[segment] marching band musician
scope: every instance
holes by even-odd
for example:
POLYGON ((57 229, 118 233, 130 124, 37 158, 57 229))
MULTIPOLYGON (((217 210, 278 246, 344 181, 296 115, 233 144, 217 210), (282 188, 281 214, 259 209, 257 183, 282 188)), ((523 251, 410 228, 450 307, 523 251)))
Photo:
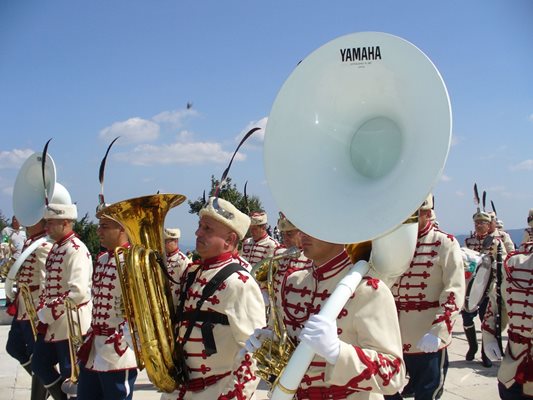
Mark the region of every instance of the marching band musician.
POLYGON ((507 253, 510 253, 516 250, 513 242, 509 234, 501 229, 497 228, 497 217, 495 212, 487 212, 491 217, 491 221, 489 230, 489 234, 501 240, 507 253))
POLYGON ((496 328, 499 324, 501 331, 507 327, 508 343, 498 371, 498 386, 500 398, 504 400, 515 400, 529 398, 533 398, 533 289, 531 283, 533 279, 533 251, 528 252, 515 252, 510 254, 504 262, 504 271, 502 271, 501 294, 500 324, 496 322, 498 306, 496 299, 492 295, 482 326, 482 336, 485 349, 488 355, 494 360, 499 360, 502 356, 498 342, 496 328))
POLYGON ((269 236, 267 230, 267 223, 268 221, 266 212, 255 212, 250 215, 251 222, 250 225, 250 231, 251 237, 244 241, 242 249, 242 255, 252 266, 262 260, 273 256, 275 249, 279 247, 279 243, 269 236))
MULTIPOLYGON (((506 251, 500 238, 489 235, 491 220, 491 216, 487 213, 483 211, 477 211, 473 216, 475 231, 471 236, 465 239, 465 246, 470 249, 478 252, 482 254, 489 254, 492 260, 495 261, 499 242, 502 243, 502 253, 505 258, 506 251)), ((469 362, 473 360, 478 349, 478 345, 476 331, 474 323, 475 316, 479 314, 480 321, 482 322, 488 302, 488 297, 486 296, 479 305, 479 309, 473 312, 467 312, 464 308, 461 312, 463 323, 463 327, 469 346, 465 359, 469 362)), ((482 365, 487 368, 492 367, 492 362, 486 355, 482 346, 482 365)), ((466 282, 467 288, 471 278, 467 278, 466 282)))
POLYGON ((125 339, 123 329, 126 322, 123 316, 121 287, 117 271, 116 262, 114 252, 117 247, 129 247, 127 234, 121 225, 97 212, 99 223, 97 231, 101 246, 107 250, 99 255, 94 271, 92 284, 93 304, 91 325, 86 338, 78 353, 80 361, 80 373, 78 385, 78 400, 96 400, 101 399, 128 400, 132 398, 134 385, 137 375, 137 364, 134 352, 125 339))
MULTIPOLYGON (((19 361, 23 368, 32 376, 31 391, 31 400, 37 400, 47 399, 46 390, 42 384, 36 376, 32 374, 31 365, 31 361, 35 340, 30 320, 31 317, 26 309, 26 305, 19 291, 16 296, 14 304, 16 308, 16 312, 13 319, 6 346, 6 352, 19 361)), ((45 264, 47 256, 52 246, 50 242, 44 240, 22 264, 17 275, 17 284, 19 288, 23 285, 27 285, 30 292, 34 307, 38 306, 41 283, 45 277, 45 264)), ((45 236, 45 222, 42 218, 39 222, 32 226, 27 227, 27 232, 29 236, 24 245, 24 249, 28 248, 31 244, 45 236)))
MULTIPOLYGON (((283 213, 280 214, 277 225, 281 235, 282 241, 282 246, 276 250, 274 256, 282 253, 293 246, 302 249, 299 231, 283 213)), ((292 257, 280 259, 278 269, 273 278, 274 291, 278 293, 282 283, 285 274, 289 271, 312 267, 312 260, 306 257, 303 252, 297 257, 292 257)))
POLYGON ((430 194, 419 209, 418 218, 418 239, 414 255, 409 267, 396 281, 391 290, 394 296, 398 313, 403 345, 403 356, 409 378, 409 382, 401 395, 386 396, 386 399, 401 399, 403 395, 414 394, 415 400, 440 398, 448 368, 448 357, 447 348, 452 340, 452 329, 463 305, 465 294, 465 284, 463 262, 459 244, 453 236, 437 229, 432 221, 433 207, 433 196, 430 194))
MULTIPOLYGON (((358 253, 351 259, 343 244, 328 243, 300 231, 301 243, 305 256, 313 261, 312 268, 290 271, 285 275, 281 293, 276 299, 289 335, 295 343, 303 341, 316 353, 295 395, 296 399, 383 399, 383 394, 394 394, 404 385, 405 367, 402 358, 401 336, 393 297, 388 287, 371 272, 365 276, 334 322, 317 314, 349 267, 360 259, 368 259, 368 250, 359 251, 356 247, 363 248, 369 243, 352 245, 352 254, 358 253)), ((247 350, 252 351, 257 350, 266 336, 256 331, 247 342, 247 350)))
POLYGON ((532 242, 533 242, 533 208, 529 210, 527 221, 528 223, 528 227, 524 230, 524 234, 522 240, 521 245, 525 243, 532 242))
MULTIPOLYGON (((163 236, 165 248, 168 272, 173 281, 178 282, 190 261, 186 255, 179 249, 179 241, 181 234, 180 228, 165 228, 163 231, 163 236)), ((179 285, 178 285, 171 281, 170 283, 173 297, 173 304, 176 305, 179 297, 179 285)))
POLYGON ((48 255, 45 267, 46 273, 42 288, 37 314, 40 321, 31 365, 33 370, 55 400, 67 398, 61 389, 62 382, 71 376, 71 365, 68 341, 68 325, 65 310, 65 299, 70 298, 78 307, 82 334, 86 333, 90 323, 92 305, 91 300, 91 287, 92 265, 91 256, 86 246, 73 231, 73 225, 77 217, 77 208, 75 204, 62 204, 50 203, 45 210, 46 230, 49 237, 55 241, 48 255), (60 375, 53 366, 59 363, 60 375))
POLYGON ((236 253, 239 241, 244 238, 250 223, 250 218, 227 201, 216 197, 211 197, 199 214, 199 224, 196 233, 196 249, 200 257, 199 263, 190 263, 181 280, 182 290, 177 314, 178 324, 178 341, 183 348, 190 381, 178 387, 178 399, 212 400, 217 399, 249 399, 253 394, 260 380, 255 374, 255 363, 250 354, 238 355, 254 329, 265 326, 265 307, 259 286, 249 273, 250 265, 236 253), (205 298, 203 304, 198 298, 205 298))

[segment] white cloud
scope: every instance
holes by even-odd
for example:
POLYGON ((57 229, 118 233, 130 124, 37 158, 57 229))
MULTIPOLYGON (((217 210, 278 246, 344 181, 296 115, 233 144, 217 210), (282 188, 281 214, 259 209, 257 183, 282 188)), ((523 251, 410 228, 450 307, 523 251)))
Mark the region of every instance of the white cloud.
POLYGON ((508 168, 512 171, 517 171, 524 170, 528 171, 533 170, 533 159, 529 159, 516 164, 511 166, 508 168))
POLYGON ((528 118, 529 120, 529 121, 533 122, 533 114, 530 114, 528 118))
POLYGON ((116 122, 100 131, 100 136, 101 138, 109 141, 120 135, 122 143, 136 143, 153 141, 158 138, 160 130, 159 126, 157 123, 137 117, 133 117, 125 121, 116 122))
POLYGON ((161 124, 163 123, 170 124, 173 128, 178 128, 183 126, 183 120, 188 117, 200 115, 196 110, 191 108, 191 109, 180 110, 168 111, 164 111, 154 116, 152 119, 154 121, 161 124))
POLYGON ((452 180, 450 177, 445 174, 442 174, 441 178, 440 176, 440 181, 444 182, 448 182, 452 180))
POLYGON ((34 151, 30 149, 15 149, 11 151, 0 151, 0 169, 18 169, 30 155, 34 153, 34 151))
MULTIPOLYGON (((145 144, 137 146, 132 152, 117 154, 116 158, 137 165, 172 164, 183 164, 196 165, 206 163, 227 163, 232 156, 232 152, 224 151, 219 143, 211 142, 177 142, 172 144, 159 146, 145 144)), ((239 153, 235 157, 234 161, 242 161, 246 159, 245 154, 239 153)))
POLYGON ((465 195, 466 194, 462 191, 456 191, 455 193, 457 197, 464 197, 465 195))
POLYGON ((260 129, 252 134, 249 138, 244 145, 251 148, 255 148, 262 147, 264 140, 265 131, 268 119, 268 117, 264 117, 259 120, 249 122, 246 126, 237 136, 235 140, 237 143, 240 142, 247 132, 249 132, 252 128, 259 127, 260 129))

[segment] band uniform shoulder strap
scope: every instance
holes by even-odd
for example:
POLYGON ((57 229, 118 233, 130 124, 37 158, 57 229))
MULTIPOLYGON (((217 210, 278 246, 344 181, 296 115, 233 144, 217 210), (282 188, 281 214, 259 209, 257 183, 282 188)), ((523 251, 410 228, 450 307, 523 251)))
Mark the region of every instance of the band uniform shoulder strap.
POLYGON ((244 267, 238 263, 232 263, 223 268, 207 283, 202 292, 202 297, 197 301, 195 311, 183 312, 186 294, 196 277, 199 268, 195 271, 188 274, 186 282, 180 296, 180 303, 178 309, 178 321, 189 321, 187 329, 183 338, 182 345, 186 343, 196 322, 201 321, 202 338, 207 356, 217 353, 215 341, 212 331, 215 324, 230 325, 226 315, 212 311, 202 311, 200 310, 206 299, 213 295, 218 288, 229 276, 238 271, 247 271, 244 267))

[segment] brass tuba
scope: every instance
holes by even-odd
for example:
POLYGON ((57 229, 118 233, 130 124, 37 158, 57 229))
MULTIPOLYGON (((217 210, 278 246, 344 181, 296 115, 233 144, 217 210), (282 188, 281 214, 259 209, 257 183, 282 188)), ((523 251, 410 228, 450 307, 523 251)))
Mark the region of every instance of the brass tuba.
POLYGON ((268 324, 272 329, 273 337, 265 339, 260 348, 253 353, 253 357, 257 362, 257 375, 273 387, 276 385, 277 380, 295 349, 296 347, 294 343, 288 335, 286 327, 283 320, 283 316, 276 307, 276 294, 273 287, 273 278, 279 268, 279 261, 285 258, 295 258, 299 257, 301 250, 296 247, 291 247, 284 252, 256 263, 252 269, 251 273, 258 283, 266 288, 270 305, 269 306, 269 319, 268 324))
POLYGON ((130 328, 135 355, 140 369, 146 368, 148 376, 152 383, 161 390, 167 392, 173 392, 179 383, 183 383, 187 372, 174 331, 174 309, 169 283, 162 269, 166 267, 164 263, 163 228, 165 216, 170 209, 182 203, 187 197, 177 194, 158 194, 121 201, 104 208, 98 214, 114 220, 123 226, 130 240, 131 248, 120 247, 115 250, 116 263, 121 286, 125 315, 130 328))

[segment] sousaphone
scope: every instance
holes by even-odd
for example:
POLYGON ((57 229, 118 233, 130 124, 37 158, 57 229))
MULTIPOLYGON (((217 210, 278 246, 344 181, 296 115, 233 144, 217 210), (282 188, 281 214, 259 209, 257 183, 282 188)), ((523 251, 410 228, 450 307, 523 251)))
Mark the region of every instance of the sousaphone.
MULTIPOLYGON (((29 156, 20 168, 15 181, 13 193, 13 208, 14 214, 21 225, 27 227, 37 224, 43 217, 46 206, 45 193, 47 198, 52 199, 51 202, 57 204, 72 204, 71 196, 65 187, 56 181, 56 170, 53 158, 47 152, 44 173, 44 184, 43 179, 42 165, 43 153, 37 152, 29 156)), ((32 242, 32 244, 25 249, 10 268, 5 282, 6 294, 10 299, 14 299, 15 294, 13 288, 18 272, 24 261, 44 242, 51 239, 43 237, 32 242)))
MULTIPOLYGON (((320 47, 300 62, 279 91, 268 119, 264 144, 264 163, 267 180, 277 206, 295 226, 310 235, 328 242, 345 244, 373 240, 372 264, 378 264, 383 274, 391 273, 383 269, 397 262, 392 256, 398 250, 408 262, 415 250, 397 243, 416 244, 416 224, 411 223, 409 230, 401 228, 403 222, 417 210, 440 177, 448 154, 451 137, 451 109, 448 94, 441 75, 428 57, 410 42, 389 34, 377 32, 362 32, 340 37, 320 47)), ((273 388, 272 399, 292 398, 314 354, 301 342, 273 388)), ((320 310, 326 318, 335 319, 369 266, 358 269, 358 261, 320 310)))
POLYGON ((333 243, 354 243, 372 239, 382 235, 400 224, 419 207, 440 176, 446 160, 451 138, 451 109, 447 91, 440 73, 425 54, 408 41, 386 33, 364 32, 340 37, 322 46, 300 62, 278 93, 269 116, 264 140, 264 162, 267 180, 276 204, 297 227, 313 236, 333 243))

